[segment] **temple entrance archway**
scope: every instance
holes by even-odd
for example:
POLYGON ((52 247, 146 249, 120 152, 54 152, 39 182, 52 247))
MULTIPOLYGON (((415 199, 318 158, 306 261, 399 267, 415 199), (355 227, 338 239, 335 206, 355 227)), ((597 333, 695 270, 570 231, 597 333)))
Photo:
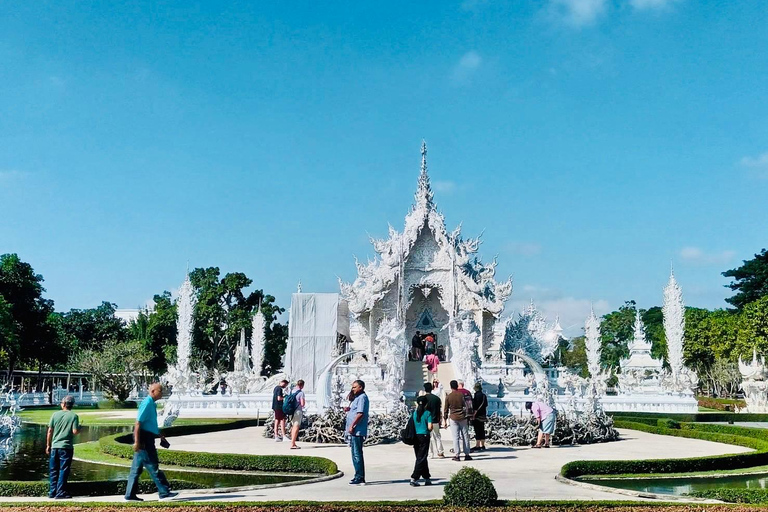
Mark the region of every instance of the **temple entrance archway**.
POLYGON ((418 330, 422 333, 434 333, 439 352, 444 353, 446 362, 450 357, 448 331, 447 327, 449 320, 449 315, 441 303, 441 290, 437 288, 431 288, 413 287, 410 293, 410 302, 406 314, 406 338, 410 348, 411 340, 418 330))

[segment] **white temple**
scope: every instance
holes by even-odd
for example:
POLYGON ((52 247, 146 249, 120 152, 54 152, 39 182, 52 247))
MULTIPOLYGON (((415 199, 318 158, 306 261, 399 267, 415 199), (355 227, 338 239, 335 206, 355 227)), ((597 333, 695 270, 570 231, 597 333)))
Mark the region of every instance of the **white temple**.
POLYGON ((265 321, 256 314, 250 354, 243 334, 236 356, 237 367, 225 377, 232 384, 230 396, 208 395, 201 393, 206 376, 187 367, 194 297, 187 277, 179 302, 179 365, 169 369, 168 379, 175 387, 170 402, 186 415, 259 415, 270 410, 272 388, 280 379, 304 380, 309 412, 317 412, 336 405, 355 379, 364 379, 373 412, 390 411, 404 397, 415 396, 428 376, 422 361, 407 361, 412 338, 417 331, 434 333, 440 359, 438 378, 447 387, 449 380, 462 379, 468 388, 479 380, 489 396, 488 413, 517 414, 535 394, 563 408, 587 410, 602 406, 607 410, 689 412, 697 407, 690 388, 696 376, 682 366, 682 298, 673 276, 665 291, 664 317, 674 374, 663 371, 660 360, 653 359, 638 316, 630 357, 621 363, 621 395, 605 396, 610 369, 600 368, 600 324, 593 311, 586 326, 590 381, 557 366, 556 352, 563 337, 559 321, 549 324, 533 304, 515 318, 501 318, 512 291, 512 280, 496 281, 496 260, 484 264, 478 253, 480 238, 462 238, 460 226, 449 233, 434 201, 428 173, 426 144, 422 144, 420 173, 414 202, 406 216, 402 233, 390 226, 387 239, 370 239, 376 256, 365 264, 356 261, 357 275, 352 283, 340 282, 340 293, 296 293, 292 295, 288 342, 283 371, 267 379, 261 376, 265 321))

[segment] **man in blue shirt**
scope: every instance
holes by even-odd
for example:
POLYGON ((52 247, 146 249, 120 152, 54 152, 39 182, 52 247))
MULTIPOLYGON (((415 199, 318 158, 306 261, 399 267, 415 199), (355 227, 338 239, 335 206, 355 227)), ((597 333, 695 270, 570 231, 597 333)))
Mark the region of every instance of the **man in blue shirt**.
POLYGON ((353 465, 355 469, 355 473, 354 478, 350 481, 350 485, 365 485, 365 470, 363 454, 363 444, 368 432, 369 410, 369 401, 365 391, 365 383, 361 380, 355 380, 352 385, 352 394, 354 397, 350 405, 347 409, 346 426, 346 433, 348 437, 351 449, 353 465))
POLYGON ((137 496, 139 478, 145 466, 158 490, 160 499, 170 498, 179 494, 170 491, 166 477, 159 469, 159 461, 155 444, 155 438, 160 437, 162 446, 168 447, 167 441, 158 428, 156 401, 162 397, 162 385, 158 383, 152 383, 149 389, 149 395, 143 400, 138 409, 137 420, 134 426, 134 454, 131 469, 128 477, 125 501, 144 501, 137 496))

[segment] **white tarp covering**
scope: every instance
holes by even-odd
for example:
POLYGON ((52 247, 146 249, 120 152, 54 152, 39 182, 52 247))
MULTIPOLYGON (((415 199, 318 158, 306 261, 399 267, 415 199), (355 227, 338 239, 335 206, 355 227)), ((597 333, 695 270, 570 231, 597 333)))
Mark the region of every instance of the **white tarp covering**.
POLYGON ((296 293, 292 295, 289 323, 289 336, 285 359, 285 371, 294 382, 299 379, 305 380, 304 392, 315 393, 315 384, 320 373, 331 360, 339 333, 349 337, 348 306, 338 293, 296 293))

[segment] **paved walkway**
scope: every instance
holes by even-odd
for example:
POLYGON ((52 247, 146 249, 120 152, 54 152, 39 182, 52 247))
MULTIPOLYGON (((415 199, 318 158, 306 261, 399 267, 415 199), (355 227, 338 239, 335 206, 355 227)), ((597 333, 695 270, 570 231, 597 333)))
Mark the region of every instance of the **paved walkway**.
MULTIPOLYGON (((352 487, 347 484, 353 473, 349 448, 345 445, 322 445, 299 443, 302 449, 291 451, 287 442, 279 443, 263 437, 263 426, 242 429, 171 438, 172 449, 221 453, 264 454, 291 454, 321 456, 334 460, 345 474, 342 478, 314 484, 247 491, 229 494, 196 494, 191 491, 182 491, 180 497, 196 501, 213 501, 311 500, 318 501, 437 499, 442 497, 443 487, 452 473, 467 464, 486 473, 492 479, 501 499, 532 499, 628 500, 636 498, 578 487, 558 482, 554 479, 563 464, 574 460, 629 459, 668 457, 675 458, 715 455, 750 451, 741 447, 692 439, 664 436, 629 430, 620 430, 622 440, 603 444, 555 447, 550 449, 492 447, 478 455, 470 462, 454 462, 449 458, 429 461, 435 486, 412 488, 408 484, 414 461, 413 448, 399 443, 365 448, 367 486, 352 487)), ((75 501, 120 501, 121 497, 80 498, 75 501)), ((157 499, 155 494, 143 496, 147 499, 157 499)), ((445 444, 446 451, 453 445, 448 440, 445 444)))

